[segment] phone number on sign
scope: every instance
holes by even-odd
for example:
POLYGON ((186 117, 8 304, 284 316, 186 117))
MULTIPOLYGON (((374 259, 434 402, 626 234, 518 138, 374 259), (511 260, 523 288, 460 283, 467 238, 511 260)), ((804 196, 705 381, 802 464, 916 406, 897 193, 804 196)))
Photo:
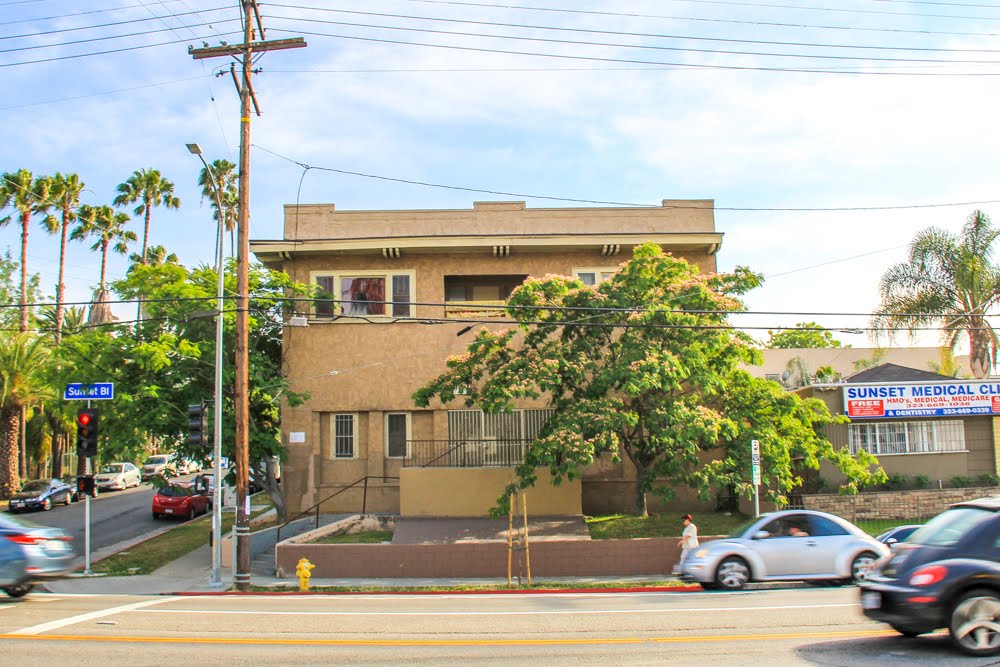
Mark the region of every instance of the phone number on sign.
POLYGON ((945 415, 957 415, 980 414, 991 414, 992 412, 991 408, 987 407, 972 407, 968 408, 955 409, 949 408, 943 409, 942 414, 945 415))

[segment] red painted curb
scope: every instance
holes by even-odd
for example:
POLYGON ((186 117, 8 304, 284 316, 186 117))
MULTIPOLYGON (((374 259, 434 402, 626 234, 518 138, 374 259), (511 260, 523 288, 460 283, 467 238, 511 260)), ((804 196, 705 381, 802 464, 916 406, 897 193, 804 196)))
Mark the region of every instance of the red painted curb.
POLYGON ((293 596, 326 595, 332 596, 341 595, 460 595, 464 594, 477 595, 489 594, 504 595, 562 594, 599 593, 683 593, 704 591, 699 585, 688 586, 654 587, 589 588, 567 589, 542 589, 522 590, 514 589, 484 590, 443 590, 425 591, 421 590, 337 591, 235 591, 174 592, 169 595, 186 596, 293 596))

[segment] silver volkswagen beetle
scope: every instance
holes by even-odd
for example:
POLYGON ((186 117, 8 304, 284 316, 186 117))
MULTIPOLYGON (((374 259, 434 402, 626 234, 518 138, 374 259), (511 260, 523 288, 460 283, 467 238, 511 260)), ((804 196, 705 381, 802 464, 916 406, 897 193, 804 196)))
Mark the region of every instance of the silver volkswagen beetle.
POLYGON ((705 589, 738 590, 755 581, 808 580, 858 582, 864 578, 869 568, 879 559, 889 554, 888 548, 849 522, 835 515, 810 510, 786 510, 763 515, 744 524, 730 537, 707 542, 689 554, 681 566, 682 579, 697 581, 705 589))

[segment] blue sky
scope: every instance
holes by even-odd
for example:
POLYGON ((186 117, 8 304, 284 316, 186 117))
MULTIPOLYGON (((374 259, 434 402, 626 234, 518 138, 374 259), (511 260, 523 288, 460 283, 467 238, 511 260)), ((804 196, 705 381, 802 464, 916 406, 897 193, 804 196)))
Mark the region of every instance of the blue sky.
MULTIPOLYGON (((1000 133, 995 132, 1000 70, 1000 6, 985 2, 664 0, 473 2, 414 0, 291 0, 260 4, 269 40, 303 35, 308 48, 263 54, 254 84, 264 115, 252 119, 251 238, 280 238, 284 203, 335 203, 338 209, 471 208, 473 201, 526 200, 530 207, 587 206, 584 200, 656 205, 663 199, 710 198, 717 202, 716 229, 726 234, 718 266, 747 265, 768 278, 746 301, 758 315, 741 317, 738 324, 767 328, 811 320, 836 328, 862 327, 878 302, 877 283, 887 266, 902 259, 914 233, 931 225, 957 231, 977 203, 998 200, 1000 133), (452 187, 581 200, 576 203, 524 196, 501 197, 452 187), (433 183, 451 188, 426 187, 387 179, 433 183)), ((180 211, 154 210, 150 243, 167 245, 187 265, 211 262, 215 229, 195 183, 201 165, 184 144, 198 142, 208 158, 238 162, 239 103, 224 59, 194 61, 187 47, 240 41, 237 0, 0 0, 0 123, 4 129, 0 169, 78 173, 86 183, 85 204, 111 203, 117 185, 141 167, 155 167, 176 184, 180 211)), ((99 277, 99 257, 77 242, 68 256, 69 300, 86 300, 99 277)), ((35 224, 30 231, 28 266, 53 293, 59 243, 35 224)), ((0 248, 19 252, 19 230, 13 224, 0 229, 0 248)), ((109 278, 123 276, 125 259, 110 259, 109 278)), ((843 342, 867 346, 865 335, 836 333, 843 342)), ((979 207, 996 216, 996 202, 979 207)))

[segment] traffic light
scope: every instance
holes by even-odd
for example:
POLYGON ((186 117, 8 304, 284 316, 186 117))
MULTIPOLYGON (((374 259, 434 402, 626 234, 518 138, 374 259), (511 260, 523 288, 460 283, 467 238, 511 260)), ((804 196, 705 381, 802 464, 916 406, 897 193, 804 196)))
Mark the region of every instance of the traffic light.
POLYGON ((195 447, 206 447, 210 444, 207 435, 207 427, 204 401, 203 403, 189 405, 188 410, 188 432, 187 441, 190 446, 195 447))
POLYGON ((86 408, 78 410, 77 421, 77 455, 82 458, 93 457, 97 455, 98 448, 99 414, 98 410, 90 408, 86 408))

